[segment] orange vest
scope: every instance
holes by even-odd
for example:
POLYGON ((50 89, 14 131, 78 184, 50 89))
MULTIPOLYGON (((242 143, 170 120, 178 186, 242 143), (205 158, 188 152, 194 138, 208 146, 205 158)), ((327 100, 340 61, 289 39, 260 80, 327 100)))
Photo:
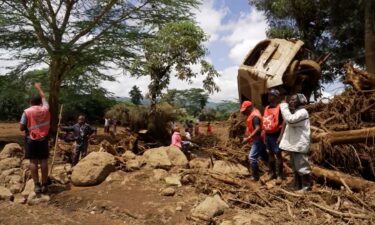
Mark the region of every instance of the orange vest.
POLYGON ((25 110, 25 114, 27 119, 27 128, 29 132, 29 135, 30 139, 35 140, 43 138, 47 136, 49 131, 50 125, 50 114, 47 108, 45 108, 41 106, 32 106, 25 110))
POLYGON ((266 133, 270 134, 275 133, 279 131, 281 127, 279 124, 280 105, 278 104, 276 107, 272 108, 268 107, 270 106, 265 107, 263 119, 262 128, 266 133))
MULTIPOLYGON (((258 109, 254 109, 248 117, 246 121, 246 124, 247 128, 245 134, 245 136, 247 136, 251 134, 254 130, 255 128, 253 126, 253 119, 255 116, 259 118, 260 122, 260 127, 262 127, 262 116, 258 109)), ((260 136, 255 136, 249 140, 250 143, 254 141, 256 139, 260 138, 260 136)))

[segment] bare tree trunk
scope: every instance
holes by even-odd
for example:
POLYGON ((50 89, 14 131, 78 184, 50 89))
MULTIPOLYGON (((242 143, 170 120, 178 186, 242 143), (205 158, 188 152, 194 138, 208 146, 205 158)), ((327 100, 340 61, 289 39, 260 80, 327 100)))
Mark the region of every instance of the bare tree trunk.
POLYGON ((66 71, 66 66, 61 59, 57 58, 59 59, 52 59, 51 62, 49 70, 49 77, 50 81, 49 88, 49 101, 51 117, 51 121, 50 136, 51 134, 53 138, 54 137, 57 131, 58 118, 59 112, 59 100, 60 88, 63 76, 66 71))
POLYGON ((367 71, 370 73, 375 74, 375 0, 366 0, 365 3, 365 55, 367 71))

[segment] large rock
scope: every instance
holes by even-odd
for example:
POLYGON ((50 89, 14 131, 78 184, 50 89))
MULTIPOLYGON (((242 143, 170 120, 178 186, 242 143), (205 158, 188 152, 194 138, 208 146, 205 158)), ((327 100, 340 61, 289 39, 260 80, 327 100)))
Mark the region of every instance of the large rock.
POLYGON ((0 186, 0 200, 8 200, 13 201, 14 197, 10 190, 2 186, 0 186))
POLYGON ((126 167, 127 171, 135 171, 140 169, 144 164, 143 159, 142 161, 141 157, 137 157, 133 159, 129 159, 126 163, 126 167))
POLYGON ((1 160, 0 163, 0 171, 2 171, 14 168, 19 168, 21 164, 21 159, 14 157, 10 157, 12 158, 6 158, 1 160))
POLYGON ((213 169, 212 167, 213 172, 236 176, 248 176, 249 174, 249 172, 247 168, 240 164, 219 160, 220 161, 215 161, 214 164, 213 169))
POLYGON ((106 178, 111 172, 115 171, 115 165, 116 161, 113 155, 106 152, 92 152, 80 161, 73 169, 71 179, 72 183, 76 186, 90 186, 99 184, 106 179, 106 178))
POLYGON ((174 186, 178 186, 178 187, 182 186, 181 181, 181 176, 178 174, 173 174, 167 177, 165 177, 165 182, 166 180, 167 185, 174 186))
POLYGON ((170 161, 171 161, 172 165, 177 166, 181 166, 185 167, 188 165, 188 161, 186 156, 185 155, 181 150, 176 147, 172 146, 168 146, 170 147, 166 147, 166 151, 170 161))
POLYGON ((5 145, 5 146, 1 152, 0 153, 0 160, 3 159, 13 157, 22 157, 23 155, 23 151, 20 145, 16 143, 12 143, 5 145))
POLYGON ((189 163, 189 167, 192 168, 197 168, 208 169, 210 166, 210 159, 200 158, 196 158, 192 159, 189 163))
POLYGON ((62 184, 67 184, 70 182, 70 178, 69 175, 72 169, 71 165, 69 164, 60 164, 62 165, 58 165, 54 166, 52 172, 50 176, 52 179, 57 181, 62 184))
POLYGON ((153 179, 157 180, 158 181, 164 179, 168 174, 168 172, 166 170, 162 169, 154 169, 153 172, 153 179))
POLYGON ((26 183, 25 187, 21 194, 24 198, 28 198, 28 196, 32 193, 34 193, 34 189, 35 187, 33 179, 29 179, 26 183))
POLYGON ((161 148, 156 148, 147 150, 143 155, 145 163, 149 166, 153 168, 170 169, 172 166, 172 164, 170 160, 165 147, 159 147, 161 148))
POLYGON ((134 153, 130 151, 126 151, 122 154, 122 158, 124 158, 126 160, 131 160, 136 158, 138 156, 134 154, 134 153))
POLYGON ((214 217, 223 214, 225 209, 229 207, 220 197, 219 195, 216 195, 212 197, 208 197, 196 207, 192 210, 192 216, 199 219, 207 221, 211 220, 214 217))

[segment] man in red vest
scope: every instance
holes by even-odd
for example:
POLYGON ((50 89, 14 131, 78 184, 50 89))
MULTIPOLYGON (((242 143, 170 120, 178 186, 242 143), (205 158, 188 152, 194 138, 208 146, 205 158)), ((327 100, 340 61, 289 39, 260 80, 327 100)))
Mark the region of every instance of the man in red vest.
POLYGON ((251 180, 258 181, 260 177, 259 173, 259 169, 257 160, 260 156, 264 161, 268 162, 268 155, 266 151, 266 148, 264 144, 261 136, 262 126, 262 118, 261 114, 258 109, 255 108, 250 101, 244 101, 241 107, 240 112, 247 116, 246 123, 247 128, 245 133, 245 137, 242 143, 250 143, 252 146, 248 157, 251 167, 253 176, 251 180))
POLYGON ((279 147, 280 142, 282 137, 285 124, 283 120, 281 112, 279 103, 280 99, 280 92, 275 89, 271 89, 268 93, 268 97, 269 105, 265 107, 264 111, 262 127, 265 134, 265 141, 269 154, 270 180, 277 178, 276 183, 278 185, 282 184, 283 174, 283 163, 281 151, 279 147), (276 161, 274 160, 276 155, 276 161))
POLYGON ((35 186, 35 193, 43 193, 47 191, 48 173, 48 161, 49 153, 48 136, 50 125, 50 119, 49 106, 45 98, 45 96, 40 83, 36 83, 34 87, 38 90, 39 94, 32 97, 30 101, 31 107, 27 108, 22 115, 20 123, 20 130, 25 132, 26 137, 25 152, 25 158, 30 160, 29 166, 31 173, 35 186), (41 164, 42 185, 39 180, 38 169, 38 164, 41 164))

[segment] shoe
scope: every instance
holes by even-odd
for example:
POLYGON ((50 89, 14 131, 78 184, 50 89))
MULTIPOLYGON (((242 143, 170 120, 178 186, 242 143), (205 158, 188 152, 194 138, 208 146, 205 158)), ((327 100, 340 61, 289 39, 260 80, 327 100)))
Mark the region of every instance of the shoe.
POLYGON ((36 194, 40 194, 42 190, 41 184, 38 182, 36 183, 35 184, 34 191, 36 194))
POLYGON ((302 180, 302 188, 297 192, 300 193, 304 193, 312 190, 312 179, 310 174, 306 174, 301 176, 302 180))
POLYGON ((271 159, 268 164, 269 168, 269 172, 268 176, 266 180, 268 181, 272 180, 276 178, 276 168, 275 161, 271 161, 271 159))
POLYGON ((43 184, 41 187, 41 193, 47 193, 48 191, 48 184, 43 184))
POLYGON ((254 181, 259 181, 260 177, 259 172, 259 168, 257 167, 253 167, 252 170, 252 176, 251 180, 254 181))

